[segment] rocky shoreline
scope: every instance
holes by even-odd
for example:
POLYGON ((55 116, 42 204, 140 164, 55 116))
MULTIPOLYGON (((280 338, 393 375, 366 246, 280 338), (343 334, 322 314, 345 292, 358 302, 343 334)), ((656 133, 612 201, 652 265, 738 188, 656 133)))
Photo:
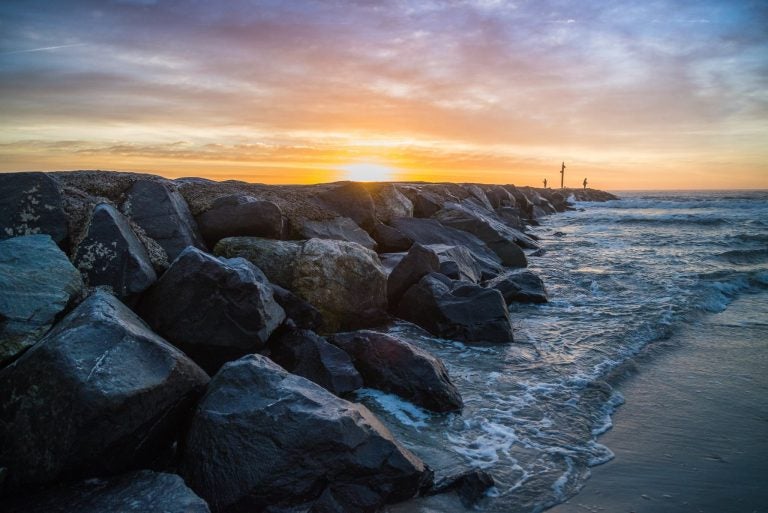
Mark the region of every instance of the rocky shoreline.
POLYGON ((405 448, 371 412, 355 401, 354 391, 365 386, 393 393, 437 415, 460 411, 464 402, 441 361, 413 342, 381 332, 394 319, 409 321, 437 337, 479 344, 515 342, 507 308, 513 302, 547 302, 543 280, 526 269, 528 255, 544 252, 524 229, 541 217, 571 208, 567 199, 603 201, 615 198, 603 191, 446 183, 339 183, 304 186, 278 186, 189 178, 170 180, 150 175, 97 171, 74 172, 0 174, 0 498, 9 511, 324 512, 373 512, 388 504, 431 493, 458 493, 467 505, 493 485, 492 477, 479 471, 435 483, 433 470, 405 448))

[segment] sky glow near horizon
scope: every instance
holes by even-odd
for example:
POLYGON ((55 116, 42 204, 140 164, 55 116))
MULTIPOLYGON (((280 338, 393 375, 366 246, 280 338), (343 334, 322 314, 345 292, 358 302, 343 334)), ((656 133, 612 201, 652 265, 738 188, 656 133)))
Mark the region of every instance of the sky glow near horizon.
POLYGON ((228 3, 137 0, 5 1, 0 6, 0 170, 113 169, 151 172, 171 177, 191 175, 272 183, 306 183, 347 179, 377 170, 395 180, 471 181, 526 185, 559 184, 560 162, 566 161, 566 185, 578 186, 586 175, 592 186, 605 189, 714 188, 768 188, 768 3, 764 1, 689 0, 631 1, 625 0, 433 1, 233 1, 228 3))

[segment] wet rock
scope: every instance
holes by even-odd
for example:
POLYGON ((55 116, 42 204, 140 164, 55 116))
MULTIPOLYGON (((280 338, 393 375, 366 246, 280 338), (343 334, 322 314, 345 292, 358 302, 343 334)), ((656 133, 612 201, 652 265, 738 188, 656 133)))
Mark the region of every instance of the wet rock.
POLYGON ((202 249, 206 249, 196 223, 185 200, 170 184, 149 180, 139 180, 134 183, 127 193, 122 206, 123 213, 130 218, 143 229, 146 235, 157 241, 167 254, 168 261, 172 261, 188 246, 192 246, 202 249))
POLYGON ((363 386, 363 380, 346 352, 333 345, 312 331, 298 329, 284 328, 270 340, 269 345, 270 352, 269 357, 289 372, 306 378, 338 396, 351 392, 363 386))
POLYGON ((387 284, 388 303, 393 308, 396 306, 402 296, 412 285, 416 283, 425 275, 431 272, 436 272, 440 270, 440 262, 437 254, 431 249, 417 243, 412 245, 405 257, 393 268, 388 277, 387 284))
POLYGON ((0 241, 0 368, 40 339, 50 328, 55 320, 82 291, 83 285, 81 275, 48 234, 22 236, 0 241))
POLYGON ((439 337, 470 342, 504 343, 513 341, 513 334, 508 311, 500 292, 464 282, 455 282, 440 274, 432 273, 425 276, 405 293, 397 309, 398 316, 422 327, 434 335, 439 337))
POLYGON ((42 234, 48 234, 58 244, 66 249, 68 230, 68 221, 63 209, 61 188, 55 180, 43 172, 26 172, 24 173, 0 173, 0 240, 21 235, 42 234))
POLYGON ((426 247, 434 252, 438 256, 439 262, 439 272, 454 280, 469 281, 467 282, 478 283, 483 279, 483 271, 482 262, 476 259, 469 249, 464 246, 454 246, 442 244, 433 244, 426 247))
POLYGON ((221 238, 236 236, 253 236, 280 239, 283 233, 284 225, 282 211, 279 206, 270 201, 262 200, 243 194, 234 194, 221 197, 212 202, 211 208, 198 215, 196 219, 201 233, 207 244, 212 248, 221 238))
POLYGON ((484 284, 487 287, 500 291, 506 304, 510 304, 514 302, 529 303, 544 303, 548 301, 546 290, 542 279, 531 271, 522 271, 500 276, 484 284))
POLYGON ((357 225, 352 219, 345 217, 336 217, 332 219, 322 220, 303 220, 298 230, 299 236, 304 239, 314 238, 345 241, 357 243, 371 250, 376 249, 376 241, 364 230, 357 225))
POLYGON ((334 335, 331 341, 351 356, 355 366, 363 377, 366 387, 374 388, 396 394, 417 405, 436 412, 445 412, 461 410, 463 403, 460 393, 452 382, 442 361, 425 351, 397 337, 372 331, 364 330, 347 333, 341 333, 334 335))
POLYGON ((172 441, 183 418, 208 381, 208 376, 180 351, 155 334, 132 312, 112 295, 97 290, 52 329, 45 338, 28 350, 14 363, 0 371, 0 467, 7 467, 6 493, 27 485, 51 483, 59 480, 117 473, 149 462, 172 441))
POLYGON ((142 317, 160 334, 185 352, 209 373, 215 372, 223 363, 263 348, 268 338, 286 317, 284 311, 274 299, 272 288, 264 274, 255 266, 244 258, 220 259, 189 246, 179 256, 153 287, 146 292, 139 306, 142 317))
POLYGON ((322 329, 323 325, 322 315, 319 310, 292 292, 276 284, 272 284, 274 298, 277 302, 284 310, 288 319, 290 319, 298 328, 316 331, 322 329))
POLYGON ((387 223, 393 219, 399 217, 412 217, 414 210, 413 204, 399 189, 395 184, 387 183, 374 183, 372 184, 364 184, 370 193, 374 203, 375 214, 378 220, 387 223))
POLYGON ((338 184, 331 184, 328 189, 319 193, 318 198, 325 206, 338 213, 343 217, 349 218, 364 230, 368 231, 373 229, 376 221, 374 202, 364 183, 356 182, 342 182, 338 184))
POLYGON ((496 211, 500 221, 512 228, 521 232, 525 229, 525 224, 520 216, 520 212, 517 208, 505 207, 501 207, 496 211))
POLYGON ((428 495, 433 495, 451 492, 456 492, 465 508, 474 508, 482 499, 486 497, 488 492, 495 484, 495 480, 491 474, 483 470, 478 469, 474 469, 455 475, 449 476, 435 483, 434 487, 427 492, 428 495))
POLYGON ((141 470, 106 479, 91 479, 74 484, 66 485, 32 495, 8 500, 3 509, 5 513, 69 513, 142 512, 183 513, 210 513, 206 503, 187 487, 181 477, 173 474, 152 472, 148 470, 141 470))
POLYGON ((261 269, 271 282, 290 289, 294 278, 294 264, 300 253, 305 241, 283 241, 253 237, 230 237, 219 241, 213 250, 215 255, 230 258, 241 257, 248 260, 261 269))
POLYGON ((408 250, 413 243, 413 240, 405 236, 398 230, 382 223, 377 223, 371 234, 377 245, 377 251, 380 253, 394 253, 408 250))
POLYGON ((108 286, 119 299, 132 303, 136 297, 156 281, 157 277, 146 249, 136 235, 125 217, 111 205, 102 202, 94 208, 88 226, 86 235, 78 244, 74 251, 73 262, 80 271, 88 286, 108 286))
POLYGON ((251 355, 225 365, 213 379, 192 420, 181 465, 181 473, 190 487, 206 500, 214 512, 249 511, 289 511, 327 511, 331 505, 338 511, 352 512, 375 511, 384 504, 404 500, 413 496, 432 481, 431 471, 416 457, 397 443, 387 429, 364 407, 341 399, 306 379, 288 373, 261 355, 251 355))

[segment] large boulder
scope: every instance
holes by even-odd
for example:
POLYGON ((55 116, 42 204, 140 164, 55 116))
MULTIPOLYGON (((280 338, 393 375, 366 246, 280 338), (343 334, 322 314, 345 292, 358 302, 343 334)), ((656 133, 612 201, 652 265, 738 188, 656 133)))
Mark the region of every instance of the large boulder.
POLYGON ((429 218, 440 209, 445 200, 441 195, 436 192, 424 187, 414 186, 409 186, 402 189, 403 194, 412 202, 413 208, 413 216, 419 218, 429 218))
POLYGON ((490 186, 485 189, 485 194, 493 209, 497 210, 503 207, 515 207, 515 200, 507 190, 500 186, 490 186))
POLYGON ((81 275, 48 234, 22 236, 0 241, 0 367, 16 357, 19 353, 39 340, 50 328, 56 319, 81 292, 83 287, 81 275))
POLYGON ((148 463, 172 442, 184 417, 207 383, 209 377, 180 351, 154 333, 132 312, 112 295, 98 290, 70 313, 39 342, 12 364, 0 371, 0 466, 9 469, 5 486, 7 493, 24 486, 49 483, 60 480, 116 473, 148 463))
POLYGON ((374 203, 370 193, 368 191, 365 184, 358 182, 342 182, 334 184, 330 184, 327 189, 318 193, 317 197, 324 206, 338 213, 343 217, 349 218, 365 230, 370 231, 373 227, 376 220, 374 203))
POLYGON ((338 396, 354 391, 363 386, 363 380, 346 352, 331 344, 322 337, 309 330, 285 328, 269 340, 269 357, 289 372, 306 378, 338 396))
POLYGON ((166 253, 168 261, 172 261, 188 246, 194 246, 205 250, 205 245, 193 217, 185 200, 174 187, 167 183, 150 180, 137 180, 128 191, 121 211, 142 228, 147 235, 159 243, 166 253))
POLYGON ((272 288, 264 274, 250 262, 242 258, 220 259, 189 246, 179 256, 153 287, 147 291, 139 306, 142 317, 160 334, 185 352, 208 372, 213 373, 226 362, 263 348, 268 338, 286 317, 284 311, 274 299, 272 288))
POLYGON ((222 240, 213 251, 218 255, 241 256, 249 260, 261 268, 270 280, 293 292, 319 310, 324 318, 324 331, 334 332, 343 329, 354 329, 373 326, 385 320, 387 303, 386 290, 386 274, 375 252, 355 243, 334 240, 312 239, 305 241, 274 241, 263 239, 242 237, 222 240))
POLYGON ((376 249, 376 242, 366 231, 361 228, 351 219, 347 217, 333 217, 335 218, 322 220, 302 220, 301 224, 297 229, 299 236, 304 239, 317 238, 322 239, 339 240, 357 243, 369 249, 376 249))
POLYGON ((400 190, 397 185, 385 182, 365 184, 374 202, 375 213, 378 220, 387 223, 393 219, 399 217, 412 217, 414 209, 413 203, 400 190))
POLYGON ((376 243, 376 250, 380 253, 387 253, 408 251, 414 241, 403 234, 398 230, 386 224, 378 222, 370 234, 376 243))
POLYGON ((542 279, 533 272, 525 270, 511 273, 500 276, 483 284, 487 287, 498 290, 503 296, 505 301, 508 305, 514 302, 529 303, 546 303, 548 300, 547 293, 542 279))
MULTIPOLYGON (((485 273, 482 264, 467 247, 441 244, 432 244, 425 247, 437 254, 439 265, 439 272, 454 280, 460 280, 474 283, 478 283, 485 277, 489 276, 489 273, 485 273)), ((490 274, 490 276, 495 276, 495 274, 490 274)))
POLYGON ((392 307, 396 306, 402 296, 412 285, 416 283, 425 275, 431 272, 436 272, 440 270, 440 262, 438 256, 433 250, 416 243, 409 250, 403 259, 393 268, 388 277, 387 284, 388 303, 392 307))
POLYGON ((172 513, 211 513, 207 504, 186 486, 182 478, 177 475, 146 470, 141 470, 106 479, 90 479, 77 483, 58 487, 41 493, 8 499, 2 510, 6 513, 103 513, 109 512, 120 513, 137 512, 172 513))
POLYGON ((363 377, 366 387, 374 388, 396 394, 417 405, 436 412, 445 412, 461 410, 463 403, 460 393, 451 381, 447 370, 441 360, 414 345, 394 336, 367 330, 335 334, 331 341, 351 356, 355 366, 363 377))
POLYGON ((63 209, 61 186, 52 178, 43 172, 27 172, 23 173, 0 173, 0 240, 21 235, 40 234, 48 234, 60 246, 65 247, 69 231, 67 218, 63 209))
POLYGON ((469 342, 504 343, 513 341, 513 332, 508 312, 503 297, 499 291, 464 282, 454 282, 442 274, 432 273, 425 276, 405 293, 397 309, 397 315, 422 327, 434 335, 439 337, 469 342))
POLYGON ((81 272, 88 286, 108 286, 117 297, 126 302, 132 302, 157 279, 156 275, 146 249, 133 231, 127 219, 111 205, 103 203, 94 207, 85 237, 80 241, 75 249, 73 259, 75 265, 81 272))
POLYGON ((284 230, 284 223, 282 211, 279 206, 270 201, 262 200, 243 194, 234 194, 217 198, 208 210, 198 215, 196 219, 201 233, 208 245, 212 247, 222 238, 236 236, 252 236, 272 238, 281 238, 284 230))
POLYGON ((189 486, 206 500, 214 512, 256 511, 316 511, 372 512, 386 503, 400 501, 412 497, 432 481, 431 471, 416 457, 397 443, 389 432, 365 407, 341 399, 302 377, 290 374, 263 356, 251 355, 225 365, 212 380, 204 397, 199 404, 188 434, 180 470, 189 486))
POLYGON ((303 299, 287 289, 273 283, 272 285, 274 298, 280 306, 284 309, 286 316, 286 320, 290 320, 298 328, 316 331, 322 329, 324 323, 320 311, 303 299))

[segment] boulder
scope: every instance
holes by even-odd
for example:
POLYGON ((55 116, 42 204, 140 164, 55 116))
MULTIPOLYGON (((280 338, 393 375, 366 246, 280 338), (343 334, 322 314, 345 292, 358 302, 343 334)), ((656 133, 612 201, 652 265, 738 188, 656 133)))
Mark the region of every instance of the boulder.
POLYGON ((367 231, 372 229, 376 220, 374 203, 370 193, 368 191, 365 184, 357 182, 341 182, 334 184, 330 184, 327 189, 318 193, 317 197, 323 205, 344 217, 350 218, 355 223, 367 231))
POLYGON ((274 299, 273 290, 264 274, 250 262, 242 258, 220 259, 189 246, 179 256, 153 287, 146 292, 139 306, 140 314, 156 331, 185 352, 209 373, 215 372, 223 363, 263 348, 268 338, 285 318, 285 312, 274 299))
POLYGON ((351 356, 354 364, 362 376, 366 387, 374 388, 396 394, 417 405, 436 412, 445 412, 461 410, 464 405, 459 391, 451 381, 447 370, 441 360, 421 349, 397 337, 372 331, 364 330, 347 333, 341 333, 334 335, 331 341, 351 356))
POLYGON ((454 475, 448 476, 436 482, 432 488, 427 492, 427 495, 433 495, 451 492, 455 492, 463 504, 466 508, 473 509, 486 497, 489 490, 495 485, 495 481, 492 475, 486 471, 478 469, 473 469, 454 475))
POLYGON ((468 191, 469 195, 469 200, 474 203, 485 209, 489 210, 489 211, 494 209, 488 198, 484 190, 479 186, 475 184, 465 184, 463 187, 468 191))
POLYGON ((106 479, 89 479, 78 483, 61 486, 44 492, 8 500, 3 509, 4 513, 95 513, 116 512, 211 513, 206 503, 187 487, 181 477, 172 474, 141 470, 106 479))
POLYGON ((117 297, 126 302, 132 302, 157 279, 147 251, 132 229, 127 219, 111 205, 102 203, 95 206, 85 236, 76 246, 73 257, 73 262, 83 276, 87 286, 108 286, 117 297))
POLYGON ((201 234, 210 247, 214 246, 220 239, 235 236, 252 236, 272 238, 281 238, 284 230, 284 224, 282 212, 279 206, 270 201, 262 200, 243 194, 235 194, 221 197, 212 202, 211 208, 196 217, 201 234))
POLYGON ((276 284, 272 284, 274 298, 280 306, 284 309, 287 319, 291 320, 297 328, 316 331, 322 329, 323 325, 323 320, 322 315, 319 310, 292 292, 276 284))
POLYGON ((378 183, 364 184, 373 199, 375 212, 377 219, 384 223, 388 223, 393 219, 399 217, 412 217, 414 210, 413 204, 399 189, 397 185, 390 183, 378 183))
POLYGON ((81 293, 83 286, 81 275, 48 234, 22 236, 0 241, 0 367, 11 361, 24 350, 38 341, 50 328, 58 317, 81 293))
POLYGON ((393 308, 396 306, 402 296, 412 285, 416 283, 425 275, 431 272, 436 272, 440 270, 440 262, 437 254, 431 249, 416 243, 415 242, 403 259, 393 268, 387 279, 387 286, 388 304, 393 308))
POLYGON ((475 260, 487 274, 498 275, 503 269, 500 258, 482 241, 477 237, 465 231, 445 226, 436 219, 398 218, 392 221, 392 227, 396 229, 411 241, 426 245, 441 244, 451 246, 464 246, 471 251, 475 260))
POLYGON ((365 407, 341 399, 302 377, 290 374, 263 356, 249 355, 224 366, 212 380, 194 415, 186 441, 180 469, 188 485, 207 501, 214 512, 253 511, 320 511, 371 512, 385 504, 411 498, 431 483, 432 473, 420 460, 396 442, 390 433, 365 407))
POLYGON ((504 187, 514 198, 518 209, 526 218, 531 219, 533 216, 533 204, 523 192, 519 189, 513 185, 505 186, 504 187))
POLYGON ((0 173, 0 240, 21 235, 40 234, 48 234, 58 244, 66 249, 68 233, 68 222, 63 206, 61 187, 53 178, 43 172, 27 172, 23 173, 0 173))
POLYGON ((499 220, 508 226, 522 232, 525 228, 525 224, 521 217, 520 212, 517 208, 507 207, 502 207, 496 210, 499 220))
POLYGON ((432 244, 425 247, 431 250, 438 256, 439 264, 439 272, 452 279, 475 283, 479 283, 487 274, 483 273, 482 262, 477 260, 470 250, 464 246, 454 246, 442 244, 432 244))
POLYGON ((214 248, 214 254, 228 258, 241 257, 248 260, 262 270, 271 282, 290 289, 294 278, 294 265, 302 249, 304 241, 283 241, 253 237, 229 237, 219 241, 214 248))
POLYGON ((395 228, 382 223, 377 223, 370 235, 376 242, 376 248, 379 253, 394 253, 408 250, 413 243, 413 240, 407 237, 395 228))
POLYGON ((7 467, 6 493, 24 486, 50 483, 60 480, 117 473, 149 463, 172 442, 183 419, 208 382, 208 376, 180 351, 154 333, 132 312, 112 295, 98 290, 70 313, 41 340, 11 365, 0 371, 0 467, 7 467))
POLYGON ((484 192, 490 204, 495 211, 503 207, 511 208, 515 206, 515 200, 507 190, 500 186, 490 186, 484 192))
POLYGON ((445 199, 435 192, 424 188, 414 187, 407 187, 402 190, 405 196, 413 203, 413 216, 419 218, 429 218, 441 208, 445 199))
POLYGON ((487 287, 498 290, 502 295, 507 305, 513 302, 530 303, 546 303, 548 299, 545 287, 541 278, 531 271, 523 271, 502 275, 483 284, 487 287))
POLYGON ((289 372, 304 377, 317 384, 334 394, 339 396, 353 391, 363 386, 363 380, 346 352, 333 345, 315 333, 308 330, 286 328, 279 331, 269 342, 269 357, 289 372))
POLYGON ((353 242, 372 250, 376 249, 376 242, 366 231, 361 228, 351 219, 347 217, 336 217, 332 219, 320 220, 303 220, 297 230, 300 237, 304 239, 317 238, 321 239, 338 240, 353 242))
POLYGON ((325 330, 332 332, 342 329, 354 329, 373 326, 385 321, 387 304, 386 287, 387 276, 375 252, 355 243, 335 240, 311 239, 304 241, 272 241, 264 239, 235 238, 222 240, 214 250, 216 254, 231 256, 241 256, 260 266, 270 280, 291 291, 318 309, 323 317, 325 330))
POLYGON ((196 223, 185 200, 173 186, 167 183, 150 180, 138 180, 130 188, 122 205, 122 212, 130 218, 165 250, 169 262, 173 260, 188 246, 194 246, 202 249, 206 249, 196 223))
POLYGON ((462 282, 455 282, 440 274, 432 273, 425 276, 405 293, 397 309, 397 315, 424 328, 435 336, 468 342, 504 343, 513 341, 513 334, 509 314, 500 291, 462 282))

